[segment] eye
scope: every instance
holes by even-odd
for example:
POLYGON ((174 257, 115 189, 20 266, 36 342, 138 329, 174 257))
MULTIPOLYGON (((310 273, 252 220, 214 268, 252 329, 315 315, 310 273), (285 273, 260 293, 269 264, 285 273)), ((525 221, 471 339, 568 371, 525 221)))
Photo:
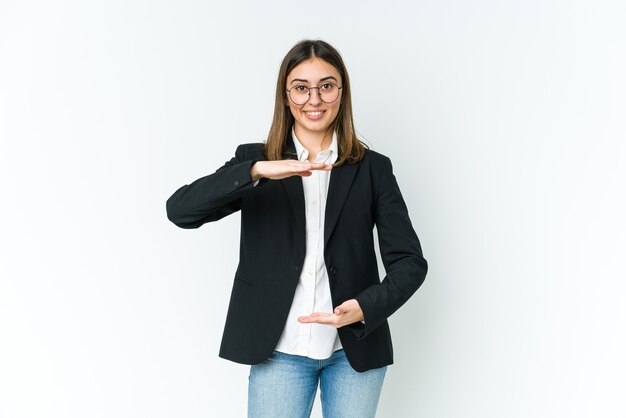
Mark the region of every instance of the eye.
POLYGON ((323 83, 321 87, 322 90, 328 91, 332 90, 335 86, 334 84, 330 83, 323 83))
POLYGON ((298 92, 303 93, 308 91, 308 87, 304 85, 298 85, 294 87, 294 90, 298 92))

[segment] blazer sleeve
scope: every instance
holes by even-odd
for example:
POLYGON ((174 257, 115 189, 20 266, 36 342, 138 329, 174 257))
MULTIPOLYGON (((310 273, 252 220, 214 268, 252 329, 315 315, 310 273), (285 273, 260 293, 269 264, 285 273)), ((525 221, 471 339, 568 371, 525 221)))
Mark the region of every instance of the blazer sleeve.
POLYGON ((390 158, 384 157, 384 165, 375 203, 374 217, 377 228, 380 251, 386 274, 381 283, 371 286, 360 293, 356 298, 364 314, 365 324, 359 339, 364 338, 380 325, 412 296, 424 281, 427 271, 427 263, 423 256, 421 246, 410 220, 407 208, 394 175, 390 158))
POLYGON ((241 197, 255 188, 249 171, 256 160, 245 160, 245 145, 238 145, 234 157, 228 161, 214 173, 198 179, 190 184, 180 187, 166 202, 167 217, 177 226, 188 229, 197 228, 205 223, 218 220, 241 209, 241 197))

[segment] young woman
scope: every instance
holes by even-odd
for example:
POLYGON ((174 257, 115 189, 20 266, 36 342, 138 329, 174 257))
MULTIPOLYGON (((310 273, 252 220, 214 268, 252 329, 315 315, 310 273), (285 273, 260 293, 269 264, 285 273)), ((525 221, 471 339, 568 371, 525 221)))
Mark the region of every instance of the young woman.
POLYGON ((243 144, 237 147, 234 157, 215 172, 177 190, 167 201, 167 217, 180 228, 195 228, 241 210, 240 258, 235 277, 220 352, 221 357, 251 366, 249 381, 248 416, 258 418, 292 418, 309 417, 319 382, 323 413, 326 418, 359 418, 374 417, 387 365, 393 362, 391 341, 387 318, 406 302, 424 281, 427 266, 388 158, 369 149, 357 139, 353 123, 349 77, 339 53, 327 42, 307 40, 296 44, 284 57, 278 77, 273 121, 266 143, 243 144), (381 255, 387 275, 381 283, 377 267, 373 235, 374 225, 377 229, 381 255))

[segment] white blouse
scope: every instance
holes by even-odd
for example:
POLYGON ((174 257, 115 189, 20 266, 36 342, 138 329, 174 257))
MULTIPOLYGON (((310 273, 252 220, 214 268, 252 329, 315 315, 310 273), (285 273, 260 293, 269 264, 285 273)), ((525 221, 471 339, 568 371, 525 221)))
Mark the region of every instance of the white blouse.
MULTIPOLYGON (((332 313, 334 308, 331 298, 329 280, 324 260, 324 222, 327 193, 332 171, 313 170, 311 176, 302 178, 305 204, 306 224, 306 252, 302 271, 283 333, 279 340, 275 350, 284 353, 298 355, 320 360, 330 357, 332 353, 342 347, 336 330, 333 326, 320 324, 302 324, 297 321, 297 317, 309 315, 314 312, 325 312, 332 313)), ((331 165, 338 159, 338 148, 336 134, 334 132, 330 148, 317 154, 315 162, 324 162, 331 165)), ((308 157, 308 150, 301 145, 292 127, 292 137, 295 144, 298 160, 305 161, 308 157)))

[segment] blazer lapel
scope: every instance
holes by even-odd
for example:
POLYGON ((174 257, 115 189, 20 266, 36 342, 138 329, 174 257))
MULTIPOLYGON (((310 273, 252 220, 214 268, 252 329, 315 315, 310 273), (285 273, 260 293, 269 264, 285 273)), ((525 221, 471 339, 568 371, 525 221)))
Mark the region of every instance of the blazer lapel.
POLYGON ((291 203, 291 206, 300 231, 306 231, 305 209, 304 194, 302 182, 302 178, 299 176, 293 176, 280 180, 286 193, 291 203))
MULTIPOLYGON (((357 172, 359 164, 353 164, 345 163, 341 166, 333 168, 331 172, 326 204, 324 226, 324 246, 327 243, 335 227, 357 172)), ((306 227, 304 193, 301 176, 292 176, 287 178, 280 180, 282 185, 290 200, 293 212, 299 228, 302 233, 306 234, 306 227)), ((287 154, 288 158, 297 159, 295 147, 290 135, 287 141, 288 147, 287 154)))
POLYGON ((325 212, 324 229, 324 245, 325 247, 335 227, 350 190, 352 184, 355 178, 358 168, 358 164, 354 164, 344 163, 343 165, 333 168, 331 172, 325 212))
MULTIPOLYGON (((302 182, 302 178, 299 176, 292 176, 280 180, 283 187, 291 203, 291 206, 296 220, 301 231, 305 234, 306 228, 305 209, 304 194, 302 182)), ((297 159, 295 147, 290 134, 287 143, 288 148, 286 155, 288 159, 297 159)))

